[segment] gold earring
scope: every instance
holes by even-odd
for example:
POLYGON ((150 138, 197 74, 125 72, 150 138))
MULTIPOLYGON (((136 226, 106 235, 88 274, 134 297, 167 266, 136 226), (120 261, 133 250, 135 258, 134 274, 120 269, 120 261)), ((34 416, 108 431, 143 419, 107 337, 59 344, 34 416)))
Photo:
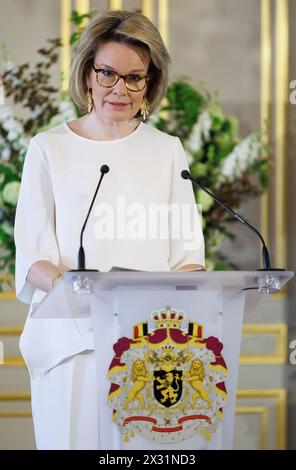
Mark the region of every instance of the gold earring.
POLYGON ((88 113, 92 113, 91 112, 93 108, 93 100, 92 96, 91 91, 89 88, 86 94, 87 103, 87 107, 88 113))
POLYGON ((141 116, 143 117, 143 121, 144 119, 145 121, 148 116, 150 111, 150 106, 148 101, 145 96, 141 103, 140 108, 141 116))

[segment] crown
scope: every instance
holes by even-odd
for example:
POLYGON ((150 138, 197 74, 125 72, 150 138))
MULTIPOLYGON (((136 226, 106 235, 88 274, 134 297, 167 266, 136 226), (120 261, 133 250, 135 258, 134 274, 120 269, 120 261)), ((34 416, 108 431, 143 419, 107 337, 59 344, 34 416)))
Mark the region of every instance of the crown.
POLYGON ((152 312, 151 317, 153 321, 154 321, 157 328, 179 328, 182 322, 185 317, 185 313, 180 311, 172 310, 169 304, 168 306, 167 304, 166 309, 162 309, 152 312))

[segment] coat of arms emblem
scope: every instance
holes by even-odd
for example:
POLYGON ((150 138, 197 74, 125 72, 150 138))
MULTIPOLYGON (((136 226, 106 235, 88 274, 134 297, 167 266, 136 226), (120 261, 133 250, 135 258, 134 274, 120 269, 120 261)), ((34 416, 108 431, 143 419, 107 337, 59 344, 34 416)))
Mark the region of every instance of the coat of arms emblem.
POLYGON ((224 345, 214 336, 203 338, 203 325, 189 321, 186 330, 180 328, 186 317, 185 312, 174 310, 168 307, 152 312, 151 318, 157 327, 148 331, 148 321, 134 326, 132 339, 121 337, 113 347, 115 354, 108 371, 108 377, 112 383, 109 392, 109 403, 113 409, 113 418, 127 441, 137 433, 147 439, 163 443, 179 442, 197 434, 209 439, 217 429, 223 417, 223 407, 227 401, 227 394, 224 381, 228 371, 221 353, 224 345))

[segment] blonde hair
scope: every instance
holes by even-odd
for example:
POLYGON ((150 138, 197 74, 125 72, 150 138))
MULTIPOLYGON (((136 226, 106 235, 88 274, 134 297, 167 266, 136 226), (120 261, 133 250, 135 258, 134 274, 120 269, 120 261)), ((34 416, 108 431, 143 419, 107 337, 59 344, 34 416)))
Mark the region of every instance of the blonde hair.
MULTIPOLYGON (((93 65, 96 53, 101 46, 107 42, 112 41, 123 43, 141 48, 149 51, 151 60, 148 71, 152 79, 148 81, 146 96, 150 106, 150 112, 155 111, 159 105, 166 92, 168 84, 168 68, 170 61, 170 56, 157 29, 148 18, 139 13, 124 11, 109 11, 96 17, 90 22, 81 35, 72 64, 70 80, 70 93, 75 103, 82 112, 87 112, 86 94, 88 89, 86 79, 93 65)), ((138 112, 135 117, 141 117, 140 112, 138 112)))

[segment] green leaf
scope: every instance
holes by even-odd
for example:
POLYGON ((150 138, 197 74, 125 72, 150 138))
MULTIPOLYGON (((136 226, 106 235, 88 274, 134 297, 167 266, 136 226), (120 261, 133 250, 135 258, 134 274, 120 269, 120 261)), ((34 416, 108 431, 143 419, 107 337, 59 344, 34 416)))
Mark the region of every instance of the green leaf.
POLYGON ((1 173, 11 178, 16 178, 14 179, 18 180, 17 175, 15 172, 14 168, 10 165, 8 165, 0 164, 0 175, 1 173))
POLYGON ((226 262, 224 261, 221 261, 214 263, 214 270, 217 271, 225 271, 226 269, 226 262))
POLYGON ((72 45, 76 43, 80 36, 80 33, 79 32, 75 32, 71 34, 70 39, 70 45, 72 45))

